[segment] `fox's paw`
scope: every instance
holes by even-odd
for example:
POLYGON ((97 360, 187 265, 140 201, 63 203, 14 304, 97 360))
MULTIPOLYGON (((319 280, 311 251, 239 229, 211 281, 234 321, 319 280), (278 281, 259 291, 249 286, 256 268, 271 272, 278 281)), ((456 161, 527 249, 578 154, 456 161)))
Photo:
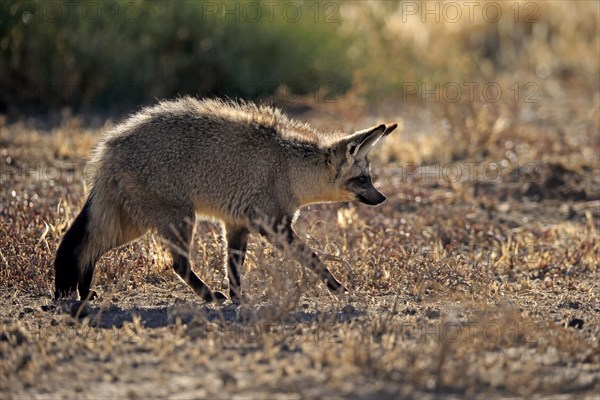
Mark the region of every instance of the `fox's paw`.
POLYGON ((230 289, 229 294, 230 294, 230 298, 233 304, 238 305, 240 305, 242 302, 242 298, 241 294, 237 291, 233 290, 230 289))
POLYGON ((97 299, 99 296, 97 292, 93 290, 90 290, 84 299, 84 297, 80 295, 80 299, 85 301, 89 301, 97 299))
POLYGON ((214 298, 215 296, 216 301, 221 302, 226 301, 228 298, 225 294, 219 291, 215 291, 214 294, 214 298))
POLYGON ((340 286, 336 291, 335 290, 336 294, 348 294, 349 292, 349 291, 345 286, 341 285, 340 286))
POLYGON ((344 294, 349 292, 349 291, 346 287, 336 280, 337 281, 327 281, 326 284, 329 290, 334 293, 339 294, 344 294))
POLYGON ((76 300, 78 299, 78 295, 76 290, 71 290, 73 291, 55 291, 54 295, 54 299, 55 301, 66 300, 76 300))
POLYGON ((225 301, 228 299, 226 295, 223 293, 219 291, 213 291, 210 296, 204 299, 208 302, 218 302, 220 303, 225 301))

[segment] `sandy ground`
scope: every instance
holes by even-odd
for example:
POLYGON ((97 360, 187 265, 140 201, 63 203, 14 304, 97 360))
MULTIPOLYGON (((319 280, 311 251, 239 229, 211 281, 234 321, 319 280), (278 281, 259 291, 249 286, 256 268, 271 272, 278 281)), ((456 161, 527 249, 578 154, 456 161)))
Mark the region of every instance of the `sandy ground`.
MULTIPOLYGON (((0 249, 0 395, 4 398, 314 398, 333 397, 410 398, 494 398, 505 397, 596 398, 600 392, 600 335, 599 258, 600 185, 597 160, 592 151, 599 144, 594 93, 568 106, 569 124, 560 112, 545 120, 534 119, 504 131, 485 153, 465 153, 486 162, 510 161, 510 173, 497 180, 474 178, 457 182, 427 178, 422 165, 447 165, 444 150, 457 147, 450 135, 438 140, 442 127, 435 115, 402 109, 404 134, 378 153, 373 164, 378 184, 389 200, 379 209, 355 204, 314 206, 304 211, 296 227, 352 292, 348 296, 334 297, 294 261, 285 258, 260 239, 252 238, 243 280, 246 298, 244 305, 202 303, 170 270, 168 257, 152 236, 107 254, 99 263, 95 286, 101 296, 79 311, 77 302, 52 302, 54 252, 62 234, 82 203, 83 189, 80 165, 103 129, 86 129, 73 120, 44 133, 27 123, 3 125, 1 141, 2 183, 0 249), (60 171, 50 180, 42 168, 49 165, 60 171), (556 127, 576 129, 576 134, 560 136, 556 127)), ((214 224, 200 223, 193 257, 194 267, 214 288, 224 286, 219 230, 214 224)), ((363 110, 361 116, 345 125, 367 125, 376 120, 399 118, 384 106, 377 111, 363 110)), ((302 117, 328 127, 339 109, 302 117)))

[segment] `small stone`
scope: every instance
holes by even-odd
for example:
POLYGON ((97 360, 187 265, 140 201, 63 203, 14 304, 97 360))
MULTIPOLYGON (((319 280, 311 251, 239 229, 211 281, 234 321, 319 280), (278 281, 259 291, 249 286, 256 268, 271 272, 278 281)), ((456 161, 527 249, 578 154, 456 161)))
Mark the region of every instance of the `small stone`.
POLYGON ((235 376, 227 371, 222 370, 221 372, 220 370, 220 378, 224 386, 232 385, 236 385, 237 384, 237 380, 235 376))
POLYGON ((428 309, 425 314, 425 316, 429 319, 437 319, 440 317, 440 313, 438 310, 432 309, 428 309))
POLYGON ((0 341, 13 342, 16 346, 20 345, 25 342, 27 342, 27 338, 23 332, 17 328, 16 328, 9 331, 0 333, 0 341))
POLYGON ((350 304, 347 304, 347 305, 343 307, 342 312, 346 314, 351 314, 355 312, 356 310, 354 306, 350 304))
POLYGON ((582 329, 583 327, 584 321, 581 319, 577 318, 573 318, 568 324, 567 327, 570 327, 578 329, 582 329))

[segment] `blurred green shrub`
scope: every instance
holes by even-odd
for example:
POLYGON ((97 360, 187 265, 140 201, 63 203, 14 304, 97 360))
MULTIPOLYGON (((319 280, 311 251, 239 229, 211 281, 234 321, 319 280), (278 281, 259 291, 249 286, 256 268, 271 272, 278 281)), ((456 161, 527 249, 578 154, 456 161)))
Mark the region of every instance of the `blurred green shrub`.
POLYGON ((286 95, 301 95, 320 91, 338 98, 351 87, 351 96, 369 99, 404 96, 414 87, 437 91, 448 83, 460 86, 465 82, 506 82, 510 86, 516 81, 577 78, 594 88, 600 83, 599 30, 600 10, 597 2, 575 1, 454 2, 450 1, 298 1, 276 0, 211 1, 73 0, 2 0, 0 6, 0 112, 19 112, 68 106, 81 110, 126 110, 163 98, 186 94, 254 98, 276 93, 279 88, 286 88, 286 95), (461 10, 461 17, 454 19, 448 8, 461 10), (498 18, 492 18, 484 12, 489 6, 498 18))
POLYGON ((123 0, 78 2, 69 0, 47 1, 3 0, 0 4, 0 111, 25 111, 70 106, 80 109, 117 110, 180 94, 241 96, 251 98, 271 93, 281 86, 285 86, 296 95, 314 92, 324 85, 334 86, 339 93, 351 85, 352 69, 345 60, 347 45, 338 33, 340 19, 330 9, 320 2, 295 3, 259 1, 135 1, 123 0))

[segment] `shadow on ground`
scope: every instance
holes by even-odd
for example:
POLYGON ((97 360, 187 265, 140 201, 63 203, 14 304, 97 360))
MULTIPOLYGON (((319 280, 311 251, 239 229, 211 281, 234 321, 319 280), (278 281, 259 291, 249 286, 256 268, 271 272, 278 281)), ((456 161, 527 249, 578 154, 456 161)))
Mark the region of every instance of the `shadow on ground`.
MULTIPOLYGON (((146 328, 159 328, 174 325, 178 323, 188 324, 193 321, 198 321, 245 324, 250 325, 271 320, 286 323, 301 323, 308 324, 326 322, 349 322, 365 314, 364 311, 358 311, 352 306, 345 306, 342 310, 319 311, 299 311, 282 314, 280 310, 268 305, 255 307, 230 305, 216 306, 206 305, 199 308, 170 306, 128 307, 128 308, 112 305, 105 307, 91 305, 79 312, 79 317, 89 318, 91 325, 104 329, 121 328, 127 322, 133 323, 135 318, 139 318, 139 324, 146 328)), ((71 314, 75 316, 81 305, 80 301, 71 304, 71 314)))

